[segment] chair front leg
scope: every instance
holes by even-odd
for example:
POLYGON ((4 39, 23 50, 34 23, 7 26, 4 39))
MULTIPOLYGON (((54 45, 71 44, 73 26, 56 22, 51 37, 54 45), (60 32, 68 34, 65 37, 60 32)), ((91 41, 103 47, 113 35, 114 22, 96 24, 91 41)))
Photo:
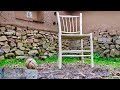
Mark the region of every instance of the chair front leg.
POLYGON ((58 66, 60 70, 62 67, 62 41, 60 33, 59 35, 58 39, 59 37, 58 41, 59 47, 58 60, 58 66))
POLYGON ((91 66, 93 69, 94 65, 94 61, 93 58, 94 60, 93 51, 93 44, 92 33, 90 33, 90 42, 91 54, 91 66))

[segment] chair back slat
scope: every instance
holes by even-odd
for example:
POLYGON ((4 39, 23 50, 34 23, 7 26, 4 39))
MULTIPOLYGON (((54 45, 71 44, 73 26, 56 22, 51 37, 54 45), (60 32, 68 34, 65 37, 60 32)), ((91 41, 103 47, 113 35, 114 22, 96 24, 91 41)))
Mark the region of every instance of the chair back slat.
POLYGON ((73 32, 77 32, 77 16, 76 18, 76 31, 73 32))
POLYGON ((80 13, 80 16, 64 15, 59 15, 58 11, 57 13, 57 17, 59 30, 61 33, 67 33, 67 34, 71 33, 69 34, 74 33, 79 34, 77 33, 82 34, 82 13, 80 13))
POLYGON ((65 33, 65 24, 63 16, 62 19, 63 23, 62 21, 63 24, 64 31, 65 33))
POLYGON ((70 28, 70 33, 71 31, 71 18, 69 16, 69 20, 70 28))
POLYGON ((68 32, 68 25, 67 18, 65 18, 66 24, 66 32, 68 32))
POLYGON ((74 18, 72 16, 72 28, 73 26, 72 31, 74 31, 74 20, 73 22, 74 18))

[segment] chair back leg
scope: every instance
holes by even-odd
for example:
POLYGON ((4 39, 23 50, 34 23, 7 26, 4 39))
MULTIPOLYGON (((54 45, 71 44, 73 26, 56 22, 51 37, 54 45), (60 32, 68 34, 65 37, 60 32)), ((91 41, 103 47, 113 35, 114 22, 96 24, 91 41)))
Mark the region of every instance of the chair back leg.
MULTIPOLYGON (((84 56, 82 55, 84 55, 83 51, 80 53, 82 54, 81 59, 82 59, 82 63, 84 63, 84 56)), ((81 39, 81 50, 84 50, 83 49, 83 39, 81 39)))
POLYGON ((93 53, 93 44, 92 33, 90 33, 90 41, 91 53, 91 66, 93 69, 94 65, 94 61, 93 58, 94 60, 93 53))

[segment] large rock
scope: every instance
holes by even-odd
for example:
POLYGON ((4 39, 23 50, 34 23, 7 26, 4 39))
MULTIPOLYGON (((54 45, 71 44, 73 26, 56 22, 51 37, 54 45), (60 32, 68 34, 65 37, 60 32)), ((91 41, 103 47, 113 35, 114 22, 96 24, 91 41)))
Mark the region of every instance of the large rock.
POLYGON ((5 43, 4 42, 0 42, 0 45, 4 45, 5 43))
POLYGON ((38 71, 37 70, 27 69, 26 69, 24 74, 27 80, 28 79, 37 79, 38 77, 38 71))
POLYGON ((98 38, 98 42, 102 42, 103 40, 102 36, 99 36, 98 38))
POLYGON ((34 42, 37 43, 40 41, 38 39, 34 39, 34 42))
POLYGON ((47 49, 48 47, 45 43, 43 46, 43 49, 47 49))
POLYGON ((10 52, 14 52, 18 49, 15 47, 11 49, 10 52))
POLYGON ((28 43, 33 43, 34 42, 33 39, 27 39, 28 43))
POLYGON ((48 56, 51 57, 55 54, 52 53, 49 53, 48 56))
POLYGON ((102 37, 102 42, 105 43, 110 43, 112 39, 110 38, 102 37))
POLYGON ((18 51, 15 51, 15 54, 19 56, 20 54, 20 56, 25 54, 24 53, 24 52, 20 50, 16 50, 18 51))
POLYGON ((110 53, 111 58, 112 57, 119 56, 120 54, 120 52, 118 50, 114 49, 112 49, 110 53))
POLYGON ((104 51, 103 54, 109 54, 110 50, 109 51, 108 49, 104 51))
POLYGON ((37 43, 33 43, 34 48, 35 47, 38 46, 37 43))
POLYGON ((0 36, 4 35, 2 34, 4 33, 0 31, 0 36))
POLYGON ((15 54, 13 53, 8 53, 4 55, 6 56, 5 57, 10 58, 13 57, 11 58, 15 57, 15 54))
POLYGON ((3 54, 1 57, 0 55, 0 60, 6 59, 5 58, 3 54))
POLYGON ((110 49, 114 49, 115 47, 115 45, 110 45, 110 49))
POLYGON ((7 67, 3 69, 4 71, 4 75, 3 79, 19 79, 23 78, 23 75, 25 71, 23 68, 7 68, 7 67))
POLYGON ((7 25, 5 26, 7 29, 11 29, 13 27, 11 25, 7 25))
POLYGON ((27 56, 16 56, 16 59, 27 59, 29 57, 27 56))
POLYGON ((55 49, 54 45, 53 47, 48 47, 49 52, 50 51, 55 50, 55 49))
POLYGON ((13 40, 14 39, 18 38, 16 36, 12 36, 13 40))
POLYGON ((120 49, 120 45, 116 45, 116 48, 119 49, 120 49))
POLYGON ((2 51, 3 49, 5 53, 8 53, 10 51, 10 47, 7 43, 5 46, 1 47, 2 51))
POLYGON ((48 52, 45 52, 44 55, 47 56, 48 54, 48 52))
POLYGON ((0 56, 4 54, 4 51, 0 49, 0 56))
POLYGON ((27 53, 30 55, 35 55, 40 53, 36 50, 32 50, 27 53))
POLYGON ((40 56, 40 59, 45 60, 47 57, 48 56, 40 56))
POLYGON ((21 32, 17 31, 16 34, 16 36, 21 36, 21 32))
POLYGON ((99 43, 111 43, 112 38, 100 37, 98 40, 99 43))
POLYGON ((40 34, 38 34, 34 37, 37 38, 42 38, 44 36, 40 34))
POLYGON ((110 48, 108 44, 104 44, 105 48, 108 49, 110 48))
POLYGON ((7 29, 4 27, 0 27, 1 32, 2 31, 5 31, 7 29))
POLYGON ((10 46, 13 47, 17 46, 16 45, 16 43, 12 41, 11 43, 10 41, 10 46))
POLYGON ((8 41, 11 42, 15 42, 15 39, 11 38, 8 38, 8 41))
POLYGON ((27 37, 26 36, 22 36, 22 38, 24 41, 27 37))
POLYGON ((19 30, 23 30, 19 27, 15 28, 19 31, 19 30))
POLYGON ((15 35, 15 31, 10 31, 8 32, 4 32, 5 35, 15 35))
POLYGON ((12 26, 11 29, 14 30, 15 30, 15 26, 12 26))
POLYGON ((34 30, 34 33, 38 33, 38 30, 34 30))
POLYGON ((112 39, 113 43, 114 41, 115 43, 118 38, 118 36, 113 36, 112 39))
POLYGON ((97 41, 99 39, 96 37, 94 37, 94 40, 97 41))
POLYGON ((20 50, 24 51, 25 49, 25 47, 19 47, 20 50))
POLYGON ((35 61, 36 60, 30 57, 26 60, 26 63, 25 64, 28 69, 36 69, 38 66, 37 62, 35 61))
POLYGON ((120 46, 120 40, 116 40, 116 44, 119 44, 120 46))
POLYGON ((4 78, 3 77, 3 68, 0 68, 0 79, 4 78))
POLYGON ((19 42, 17 43, 17 47, 22 47, 23 45, 23 43, 19 42))
POLYGON ((6 41, 7 39, 7 37, 5 36, 0 36, 0 41, 6 41))

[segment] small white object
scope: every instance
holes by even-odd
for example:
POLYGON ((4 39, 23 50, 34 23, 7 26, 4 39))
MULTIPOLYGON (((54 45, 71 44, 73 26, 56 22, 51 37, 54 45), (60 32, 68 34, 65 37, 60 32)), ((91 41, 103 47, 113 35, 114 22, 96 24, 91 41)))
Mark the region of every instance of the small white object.
POLYGON ((32 18, 33 14, 32 16, 32 11, 26 11, 27 15, 27 18, 32 18))

